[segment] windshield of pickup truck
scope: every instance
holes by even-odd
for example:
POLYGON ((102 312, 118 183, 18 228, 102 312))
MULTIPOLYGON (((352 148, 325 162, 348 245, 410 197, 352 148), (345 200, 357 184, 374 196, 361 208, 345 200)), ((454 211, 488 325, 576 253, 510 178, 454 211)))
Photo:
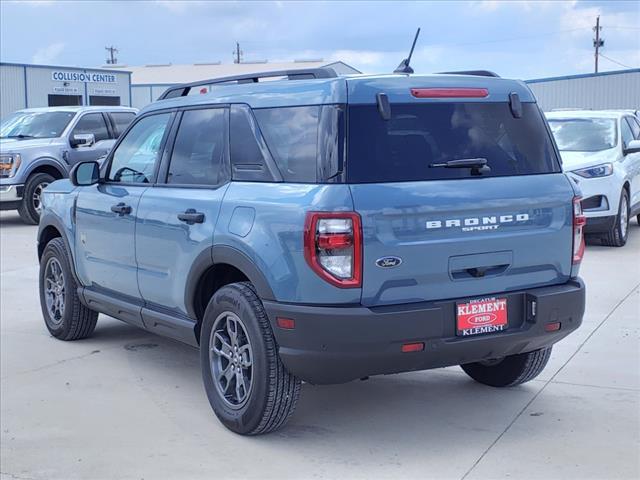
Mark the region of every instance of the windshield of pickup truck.
POLYGON ((422 104, 391 104, 391 119, 384 120, 374 105, 350 105, 349 112, 347 170, 348 181, 354 183, 419 181, 470 178, 480 176, 471 168, 452 168, 462 161, 486 163, 488 169, 484 168, 481 177, 542 174, 560 172, 560 165, 541 113, 535 103, 522 103, 522 116, 516 119, 507 102, 451 102, 434 102, 422 104))
POLYGON ((611 118, 549 118, 548 122, 553 133, 559 150, 564 151, 573 151, 592 152, 604 150, 615 147, 617 143, 616 126, 615 120, 611 118))
POLYGON ((15 138, 20 139, 43 138, 52 138, 59 137, 75 115, 75 112, 59 111, 53 112, 15 112, 4 119, 0 125, 0 138, 15 138))

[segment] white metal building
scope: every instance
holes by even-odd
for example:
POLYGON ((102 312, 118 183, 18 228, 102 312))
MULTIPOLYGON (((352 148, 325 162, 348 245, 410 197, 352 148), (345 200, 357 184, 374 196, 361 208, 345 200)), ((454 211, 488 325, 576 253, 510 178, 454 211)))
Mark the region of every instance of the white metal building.
POLYGON ((339 74, 356 74, 362 72, 341 61, 329 62, 318 60, 298 60, 291 62, 249 62, 237 64, 205 63, 182 65, 167 64, 163 65, 129 66, 114 66, 131 72, 132 94, 132 107, 140 108, 154 101, 170 86, 177 84, 256 72, 288 70, 325 67, 331 67, 339 74))
POLYGON ((640 109, 640 69, 629 69, 627 70, 606 72, 529 80, 526 82, 532 90, 544 111, 559 108, 595 109, 640 109))
POLYGON ((4 118, 9 113, 24 108, 72 105, 131 105, 130 72, 125 69, 102 69, 7 63, 0 63, 0 118, 4 118))

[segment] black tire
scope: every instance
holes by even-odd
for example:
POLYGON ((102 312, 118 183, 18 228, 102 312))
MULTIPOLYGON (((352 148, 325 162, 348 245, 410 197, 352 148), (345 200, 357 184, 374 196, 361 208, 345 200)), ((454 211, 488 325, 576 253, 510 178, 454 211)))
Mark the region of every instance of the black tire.
POLYGON ((93 333, 97 321, 98 313, 84 306, 80 301, 77 291, 77 285, 71 269, 72 268, 69 256, 64 243, 61 238, 54 238, 45 247, 40 263, 39 283, 40 289, 40 302, 45 324, 51 335, 61 340, 76 340, 88 337, 93 333), (58 285, 64 299, 61 307, 52 312, 50 305, 54 296, 52 293, 48 293, 47 288, 53 284, 46 280, 53 269, 59 268, 62 270, 61 279, 58 285))
POLYGON ((23 221, 28 224, 35 225, 39 223, 40 216, 39 209, 39 204, 40 200, 37 192, 41 192, 42 188, 53 182, 56 178, 46 173, 36 173, 27 178, 23 192, 23 198, 18 209, 18 212, 23 221))
POLYGON ((636 217, 637 222, 640 227, 640 215, 639 213, 636 217))
MULTIPOLYGON (((300 394, 301 382, 286 370, 279 357, 276 344, 267 315, 260 300, 251 284, 246 282, 229 284, 217 291, 210 301, 206 309, 201 330, 200 343, 202 372, 205 389, 212 408, 218 418, 228 429, 243 435, 257 435, 272 432, 282 427, 294 412, 300 394), (221 322, 228 322, 233 318, 237 337, 236 344, 242 343, 249 344, 251 367, 238 371, 244 380, 239 381, 236 375, 230 380, 224 380, 225 374, 216 375, 220 380, 214 380, 214 370, 218 368, 226 371, 230 365, 232 373, 235 368, 230 360, 211 352, 214 346, 223 351, 228 345, 220 343, 222 338, 215 333, 224 335, 228 331, 221 328, 221 322), (245 384, 250 373, 248 392, 243 402, 239 403, 239 398, 230 398, 239 393, 232 388, 230 395, 223 395, 230 384, 236 386, 239 382, 245 384), (240 319, 240 328, 236 325, 240 319)), ((233 342, 229 335, 229 346, 233 342)))
POLYGON ((623 189, 621 194, 618 213, 615 219, 615 223, 611 230, 603 235, 601 241, 604 246, 621 247, 625 245, 628 237, 629 223, 629 215, 630 211, 629 202, 629 196, 627 190, 623 189))
POLYGON ((545 367, 549 359, 552 347, 546 348, 526 353, 508 356, 499 361, 479 362, 461 365, 461 368, 472 378, 478 382, 487 385, 495 387, 510 387, 522 384, 531 380, 540 374, 545 367))

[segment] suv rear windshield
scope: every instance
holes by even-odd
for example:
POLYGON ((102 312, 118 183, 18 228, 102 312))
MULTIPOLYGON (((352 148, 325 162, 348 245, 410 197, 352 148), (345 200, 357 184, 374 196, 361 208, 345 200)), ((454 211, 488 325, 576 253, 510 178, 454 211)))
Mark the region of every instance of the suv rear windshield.
POLYGON ((471 168, 453 168, 431 167, 432 164, 444 163, 451 160, 485 158, 491 170, 482 177, 538 174, 560 172, 561 168, 540 111, 535 103, 522 103, 522 118, 515 118, 508 103, 434 103, 424 104, 391 104, 392 119, 385 121, 378 112, 376 105, 351 105, 348 112, 348 132, 347 181, 352 183, 416 181, 467 178, 471 177, 471 168))

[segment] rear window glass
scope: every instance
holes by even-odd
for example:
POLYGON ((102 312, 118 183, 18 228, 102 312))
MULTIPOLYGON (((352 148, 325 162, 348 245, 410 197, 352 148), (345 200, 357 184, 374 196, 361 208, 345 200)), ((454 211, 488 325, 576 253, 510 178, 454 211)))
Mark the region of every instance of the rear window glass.
POLYGON ((305 106, 302 107, 259 109, 254 110, 254 114, 269 148, 275 159, 284 181, 314 182, 316 178, 316 162, 319 118, 320 106, 305 106))
POLYGON ((521 118, 514 118, 508 103, 434 103, 425 104, 391 104, 392 117, 387 121, 383 120, 375 105, 354 105, 349 107, 348 133, 347 180, 352 183, 413 181, 468 178, 472 176, 470 168, 444 168, 430 166, 454 160, 484 158, 491 170, 481 176, 502 176, 550 173, 562 171, 542 116, 536 105, 532 103, 522 103, 523 113, 521 118))
POLYGON ((269 149, 285 182, 307 182, 326 181, 339 173, 342 167, 342 141, 344 132, 343 121, 344 123, 343 107, 336 105, 281 107, 254 110, 254 114, 269 149))
POLYGON ((615 119, 609 118, 552 118, 548 120, 559 150, 564 151, 585 151, 589 152, 605 150, 615 147, 617 143, 616 127, 616 123, 615 119))
POLYGON ((135 113, 131 112, 132 113, 126 112, 111 112, 110 114, 115 124, 116 132, 116 136, 120 136, 135 117, 135 113))

